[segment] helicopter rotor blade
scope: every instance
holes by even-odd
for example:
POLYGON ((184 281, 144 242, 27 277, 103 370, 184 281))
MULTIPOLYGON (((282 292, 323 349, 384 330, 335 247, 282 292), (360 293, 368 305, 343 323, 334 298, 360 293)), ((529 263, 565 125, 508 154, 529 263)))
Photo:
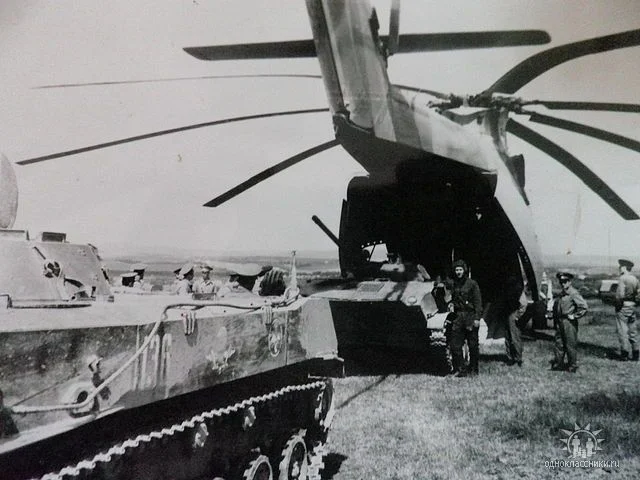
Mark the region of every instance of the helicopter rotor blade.
POLYGON ((398 84, 394 84, 392 85, 401 89, 418 93, 425 93, 427 94, 443 100, 449 100, 452 95, 432 90, 404 85, 398 84))
POLYGON ((400 35, 397 53, 411 53, 445 51, 464 49, 491 48, 502 47, 539 45, 549 43, 551 39, 547 32, 540 30, 521 30, 517 31, 488 31, 418 34, 408 34, 400 35))
POLYGON ((579 123, 541 114, 535 113, 530 113, 530 121, 578 133, 595 138, 627 148, 640 153, 640 142, 633 139, 593 127, 579 123))
MULTIPOLYGON (((549 43, 550 38, 547 32, 539 30, 522 30, 518 31, 456 32, 452 33, 416 34, 399 35, 397 53, 409 53, 497 47, 537 45, 549 43)), ((289 41, 190 47, 185 47, 184 51, 197 59, 211 61, 253 59, 270 59, 303 58, 316 57, 316 51, 314 41, 310 40, 295 40, 289 41)), ((389 45, 389 36, 379 37, 385 45, 389 45)))
POLYGON ((599 111, 606 111, 628 113, 640 113, 640 104, 615 103, 607 102, 593 102, 571 101, 556 101, 534 100, 523 102, 523 105, 541 105, 553 110, 576 110, 599 111))
POLYGON ((27 165, 55 159, 124 144, 175 133, 201 128, 244 121, 274 117, 296 115, 313 113, 328 112, 329 108, 316 108, 311 109, 274 112, 229 118, 179 127, 125 138, 121 139, 57 153, 23 160, 16 162, 19 165, 27 165))
POLYGON ((497 92, 501 93, 512 94, 542 74, 556 66, 568 61, 584 56, 634 46, 640 45, 640 29, 618 33, 566 44, 545 50, 526 59, 511 69, 480 95, 487 96, 497 92))
POLYGON ((48 89, 76 87, 97 86, 122 85, 131 84, 156 83, 216 79, 230 79, 253 78, 298 78, 321 79, 321 75, 305 74, 240 74, 238 75, 211 75, 187 77, 129 80, 74 83, 44 85, 32 87, 34 89, 48 89))
POLYGON ((218 196, 204 204, 205 207, 216 207, 224 203, 261 182, 302 161, 310 157, 335 146, 340 143, 336 140, 332 140, 313 147, 297 154, 277 164, 270 167, 251 177, 247 180, 218 196))
POLYGON ((296 40, 292 41, 268 42, 259 43, 192 47, 186 47, 182 50, 200 60, 216 61, 225 60, 261 59, 303 58, 316 57, 316 52, 315 45, 313 40, 296 40))
POLYGON ((399 33, 400 7, 400 0, 392 0, 389 21, 389 31, 387 47, 387 54, 390 56, 394 54, 398 51, 400 34, 399 33))
POLYGON ((506 127, 508 132, 518 137, 542 151, 557 161, 564 166, 575 175, 588 187, 599 196, 615 211, 626 220, 635 220, 640 219, 640 216, 623 200, 599 177, 585 165, 574 156, 552 141, 510 118, 506 127))

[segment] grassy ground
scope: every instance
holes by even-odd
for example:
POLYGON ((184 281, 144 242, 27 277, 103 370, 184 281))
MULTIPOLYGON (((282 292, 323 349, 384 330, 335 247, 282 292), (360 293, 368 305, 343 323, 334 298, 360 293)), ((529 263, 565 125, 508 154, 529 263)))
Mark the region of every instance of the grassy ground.
POLYGON ((552 331, 541 332, 524 340, 524 367, 504 365, 501 344, 482 348, 480 377, 451 378, 430 370, 422 358, 397 355, 384 356, 379 352, 351 360, 347 365, 348 377, 336 381, 336 414, 330 439, 331 453, 326 461, 325 479, 404 479, 619 478, 640 478, 640 363, 632 362, 622 363, 608 359, 607 355, 617 344, 613 311, 595 300, 591 302, 591 312, 580 324, 579 369, 576 374, 549 371, 549 361, 552 356, 552 331), (584 428, 589 423, 592 431, 601 429, 602 447, 590 460, 619 461, 618 468, 546 468, 545 462, 568 459, 561 429, 573 431, 575 423, 584 428))

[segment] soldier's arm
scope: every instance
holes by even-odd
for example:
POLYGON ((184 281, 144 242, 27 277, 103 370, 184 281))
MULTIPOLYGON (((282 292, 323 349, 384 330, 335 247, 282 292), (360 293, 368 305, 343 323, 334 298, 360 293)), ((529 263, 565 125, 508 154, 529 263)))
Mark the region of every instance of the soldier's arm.
POLYGON ((575 306, 575 310, 573 314, 574 318, 577 319, 582 317, 586 314, 588 310, 588 306, 586 300, 577 292, 572 295, 572 299, 575 306))
POLYGON ((524 291, 524 289, 520 295, 519 300, 518 310, 517 311, 518 317, 521 317, 525 312, 528 306, 528 300, 524 291))
POLYGON ((482 316, 482 301, 480 289, 478 284, 474 281, 474 286, 472 294, 473 296, 472 302, 473 301, 475 316, 474 320, 479 321, 482 316))

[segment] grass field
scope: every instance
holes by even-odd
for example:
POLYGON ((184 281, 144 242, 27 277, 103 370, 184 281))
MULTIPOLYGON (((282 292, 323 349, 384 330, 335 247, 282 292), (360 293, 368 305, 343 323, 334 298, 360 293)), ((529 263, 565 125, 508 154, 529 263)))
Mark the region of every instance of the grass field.
POLYGON ((480 377, 452 378, 433 371, 423 358, 373 352, 347 360, 347 377, 336 381, 336 413, 330 438, 330 453, 326 460, 325 479, 473 479, 604 478, 640 478, 640 363, 632 362, 623 363, 608 359, 607 354, 617 346, 613 308, 590 299, 590 313, 580 322, 579 369, 575 374, 548 370, 552 352, 552 330, 525 337, 523 367, 505 365, 502 345, 485 346, 481 350, 480 377), (575 423, 584 428, 589 424, 592 431, 600 430, 601 448, 590 461, 617 461, 619 466, 599 468, 547 468, 544 463, 568 459, 569 454, 562 439, 569 437, 560 430, 573 431, 575 423))

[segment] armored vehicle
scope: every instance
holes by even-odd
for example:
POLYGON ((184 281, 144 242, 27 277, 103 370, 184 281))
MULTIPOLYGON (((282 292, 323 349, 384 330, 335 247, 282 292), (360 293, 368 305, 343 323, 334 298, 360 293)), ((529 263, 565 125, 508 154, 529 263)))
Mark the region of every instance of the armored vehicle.
POLYGON ((230 294, 221 299, 214 296, 176 296, 165 292, 113 293, 95 246, 69 243, 64 234, 46 232, 32 238, 27 231, 0 229, 0 337, 0 477, 5 480, 34 478, 53 479, 81 478, 126 480, 223 478, 264 479, 319 478, 327 433, 333 414, 331 377, 342 373, 328 299, 301 298, 294 287, 277 296, 260 296, 247 291, 230 294))
MULTIPOLYGON (((507 279, 516 278, 525 290, 527 277, 522 273, 529 268, 524 255, 512 258, 506 252, 512 248, 513 238, 502 235, 500 229, 490 222, 498 221, 480 207, 462 212, 451 210, 456 196, 462 192, 426 190, 413 184, 411 171, 406 171, 406 185, 401 186, 385 183, 376 183, 370 176, 354 177, 349 184, 346 198, 343 202, 339 236, 335 235, 314 215, 313 220, 338 247, 342 278, 313 285, 306 291, 313 296, 327 298, 330 302, 340 349, 367 347, 391 347, 426 353, 446 370, 444 361, 448 314, 447 303, 449 293, 446 286, 454 258, 465 258, 472 267, 472 276, 480 285, 484 306, 481 340, 504 337, 504 319, 508 314, 504 294, 507 279), (437 204, 452 220, 443 226, 434 217, 433 222, 423 221, 425 211, 437 204), (475 252, 469 245, 484 244, 505 245, 504 257, 497 258, 485 252, 475 252), (474 219, 482 231, 474 237, 457 224, 456 219, 463 214, 474 219), (501 267, 485 268, 496 260, 501 267), (375 255, 380 249, 385 253, 382 257, 375 255)), ((533 319, 534 328, 545 328, 545 302, 533 301, 539 292, 532 292, 531 299, 526 316, 533 319)))

